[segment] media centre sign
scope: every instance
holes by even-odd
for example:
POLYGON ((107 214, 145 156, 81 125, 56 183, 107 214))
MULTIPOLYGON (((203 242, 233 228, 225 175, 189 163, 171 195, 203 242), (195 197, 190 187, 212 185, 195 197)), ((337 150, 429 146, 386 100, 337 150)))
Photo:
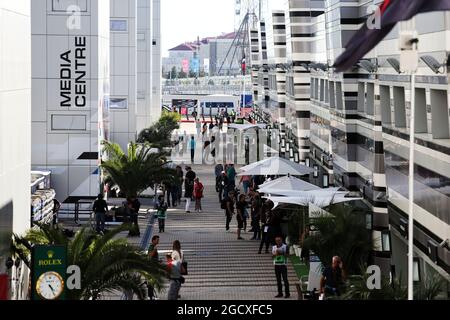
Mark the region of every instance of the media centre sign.
POLYGON ((86 82, 87 74, 87 37, 83 36, 77 36, 73 38, 74 49, 63 52, 60 55, 60 73, 59 71, 60 79, 60 107, 71 107, 73 106, 82 108, 87 106, 87 80, 86 82))

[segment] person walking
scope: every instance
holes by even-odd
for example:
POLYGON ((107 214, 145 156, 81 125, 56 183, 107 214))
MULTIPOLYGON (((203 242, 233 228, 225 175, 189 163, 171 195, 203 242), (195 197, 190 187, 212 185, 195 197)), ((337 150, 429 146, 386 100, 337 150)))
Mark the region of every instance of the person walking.
POLYGON ((110 213, 108 208, 107 203, 104 199, 104 195, 103 194, 99 194, 93 205, 93 212, 95 213, 96 227, 96 232, 104 235, 105 229, 106 213, 110 213))
MULTIPOLYGON (((181 275, 186 274, 187 274, 187 271, 184 266, 185 266, 185 262, 184 253, 181 248, 181 244, 179 240, 175 240, 173 243, 172 247, 171 258, 175 261, 179 262, 181 267, 180 266, 180 271, 181 275)), ((179 289, 177 299, 181 298, 179 294, 179 289)))
POLYGON ((279 298, 283 297, 283 293, 282 280, 283 279, 285 290, 285 297, 286 299, 290 297, 290 292, 288 279, 287 266, 287 262, 288 250, 287 245, 283 243, 282 237, 276 237, 275 242, 277 243, 273 246, 272 250, 273 260, 274 258, 275 273, 277 281, 278 295, 275 296, 275 298, 279 298))
POLYGON ((216 192, 219 192, 220 180, 221 174, 222 176, 222 171, 224 170, 223 165, 221 163, 217 163, 214 170, 216 180, 215 189, 216 187, 216 192))
POLYGON ((177 202, 180 203, 181 203, 182 193, 183 190, 182 189, 184 174, 182 169, 181 166, 178 165, 176 168, 175 177, 175 182, 177 189, 177 202))
POLYGON ((262 201, 260 194, 256 191, 255 190, 252 194, 251 217, 252 224, 253 236, 250 240, 261 240, 261 228, 260 223, 261 219, 262 201))
POLYGON ((202 206, 201 201, 203 197, 204 190, 204 186, 203 185, 200 181, 198 177, 195 179, 194 186, 194 191, 193 195, 195 200, 195 210, 197 213, 201 213, 202 211, 202 206))
POLYGON ((184 261, 184 253, 181 248, 181 243, 179 240, 175 240, 172 245, 172 251, 171 253, 172 259, 182 262, 184 261))
POLYGON ((169 277, 169 281, 168 300, 179 300, 179 293, 183 281, 182 272, 182 263, 178 260, 174 260, 171 253, 166 253, 167 265, 167 269, 169 277))
POLYGON ((232 109, 230 113, 231 118, 231 122, 234 123, 235 123, 236 117, 236 113, 234 109, 232 109))
POLYGON ((131 231, 130 229, 129 236, 135 236, 140 237, 140 230, 138 222, 138 218, 139 212, 141 205, 140 201, 135 197, 128 197, 127 200, 127 205, 129 210, 131 222, 133 227, 131 231))
POLYGON ((247 195, 251 184, 251 176, 245 175, 243 176, 241 176, 239 184, 243 186, 244 194, 247 195))
POLYGON ((191 139, 189 143, 189 147, 191 155, 191 162, 193 165, 195 157, 196 144, 195 137, 193 136, 191 136, 191 139))
POLYGON ((61 207, 61 203, 56 199, 53 199, 53 208, 52 212, 53 216, 52 219, 52 223, 53 227, 56 227, 58 224, 58 214, 61 207))
POLYGON ((238 201, 236 205, 236 219, 238 224, 237 229, 237 239, 240 240, 244 240, 241 236, 241 231, 244 227, 244 222, 245 218, 244 217, 247 204, 245 200, 245 195, 241 194, 238 201))
POLYGON ((224 205, 226 220, 226 231, 229 231, 230 229, 230 223, 234 214, 234 209, 235 201, 234 197, 235 195, 234 191, 232 191, 228 193, 222 201, 223 201, 224 205))
POLYGON ((194 187, 194 183, 196 176, 195 172, 193 171, 191 167, 186 167, 185 184, 185 191, 186 205, 185 209, 186 213, 190 213, 190 206, 193 195, 194 187))
POLYGON ((221 115, 219 119, 219 125, 218 123, 219 129, 221 131, 223 130, 224 118, 223 114, 221 112, 221 115))
MULTIPOLYGON (((173 182, 169 181, 164 181, 163 184, 163 191, 164 193, 167 197, 167 203, 168 207, 171 207, 171 198, 173 198, 172 195, 172 186, 173 182)), ((175 206, 175 204, 172 200, 172 205, 175 206)))
POLYGON ((259 249, 258 254, 261 254, 264 246, 264 244, 266 248, 265 253, 269 253, 269 248, 271 240, 272 231, 271 229, 272 217, 272 213, 271 209, 272 209, 274 205, 272 201, 267 201, 264 205, 262 211, 263 209, 262 222, 262 236, 259 249))
POLYGON ((165 231, 165 222, 167 218, 167 213, 168 205, 164 200, 164 196, 160 195, 157 204, 157 208, 156 206, 158 221, 159 229, 159 233, 164 233, 165 231))
MULTIPOLYGON (((160 237, 156 235, 152 237, 151 243, 148 250, 148 254, 151 260, 156 263, 160 263, 158 248, 160 237)), ((150 300, 155 300, 156 296, 155 290, 154 286, 150 283, 147 282, 148 294, 149 301, 150 300)))
POLYGON ((200 120, 196 120, 196 125, 197 137, 200 137, 202 126, 202 125, 200 120))
MULTIPOLYGON (((221 175, 219 179, 219 200, 221 203, 223 199, 226 198, 227 195, 229 191, 228 192, 228 187, 229 183, 228 178, 225 171, 222 171, 221 175)), ((231 189, 230 191, 232 191, 231 189)))
POLYGON ((236 182, 235 184, 236 175, 236 171, 234 167, 234 164, 229 164, 227 171, 228 183, 229 188, 233 190, 236 188, 236 182))

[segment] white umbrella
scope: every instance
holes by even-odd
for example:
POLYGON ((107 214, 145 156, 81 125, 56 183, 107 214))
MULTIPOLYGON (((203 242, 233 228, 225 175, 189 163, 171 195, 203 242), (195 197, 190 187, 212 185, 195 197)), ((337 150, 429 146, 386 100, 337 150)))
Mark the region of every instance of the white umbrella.
POLYGON ((265 129, 267 125, 263 124, 231 124, 227 126, 229 129, 233 129, 241 131, 246 131, 252 129, 265 129))
POLYGON ((293 162, 283 158, 277 157, 272 157, 249 165, 242 168, 243 173, 238 174, 238 176, 249 175, 297 175, 301 176, 310 174, 314 172, 312 168, 293 162))
POLYGON ((345 191, 339 191, 339 188, 322 189, 305 191, 297 190, 276 189, 272 188, 260 188, 258 191, 265 194, 281 196, 290 197, 307 197, 311 198, 316 197, 323 197, 328 196, 331 192, 335 195, 345 195, 349 193, 345 191))
MULTIPOLYGON (((319 190, 321 189, 317 186, 292 176, 285 176, 280 178, 266 182, 259 186, 260 190, 263 189, 288 190, 291 191, 302 191, 319 190)), ((268 193, 279 194, 275 192, 270 192, 262 191, 264 193, 268 193)))
POLYGON ((274 203, 276 208, 280 204, 291 204, 303 206, 307 206, 311 203, 321 208, 329 206, 332 204, 336 204, 346 202, 354 201, 358 200, 362 200, 362 198, 347 197, 341 194, 337 195, 329 194, 328 195, 309 197, 289 197, 275 196, 263 197, 270 200, 274 203))

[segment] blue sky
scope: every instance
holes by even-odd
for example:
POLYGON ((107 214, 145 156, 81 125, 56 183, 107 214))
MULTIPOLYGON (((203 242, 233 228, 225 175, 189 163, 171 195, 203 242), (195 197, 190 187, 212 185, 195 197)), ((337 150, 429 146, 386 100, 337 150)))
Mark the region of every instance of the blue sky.
POLYGON ((162 20, 162 37, 163 55, 167 56, 167 50, 183 42, 195 40, 198 36, 202 37, 219 35, 226 32, 232 32, 234 28, 234 0, 161 0, 162 20))

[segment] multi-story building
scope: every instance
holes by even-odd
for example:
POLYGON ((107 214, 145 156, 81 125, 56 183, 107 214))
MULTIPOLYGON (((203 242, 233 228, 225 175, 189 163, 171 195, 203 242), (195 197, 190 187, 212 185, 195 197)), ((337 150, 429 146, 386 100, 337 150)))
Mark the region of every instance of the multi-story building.
POLYGON ((136 131, 138 133, 151 125, 152 121, 152 99, 153 77, 152 69, 153 65, 153 18, 153 4, 155 0, 138 0, 137 3, 137 108, 136 131))
MULTIPOLYGON (((6 262, 10 255, 10 240, 13 234, 23 234, 30 226, 30 216, 31 138, 31 34, 30 1, 26 0, 0 1, 0 38, 2 50, 0 52, 0 191, 0 288, 11 288, 0 299, 27 299, 29 272, 22 263, 17 268, 14 264, 9 270, 6 266, 6 262)), ((2 295, 6 292, 2 290, 2 295)))
POLYGON ((232 45, 237 33, 232 32, 232 33, 228 33, 209 40, 210 54, 210 68, 209 73, 211 76, 232 75, 237 75, 241 73, 241 66, 240 62, 243 57, 239 49, 233 60, 233 50, 232 45))
POLYGON ((128 143, 136 140, 137 131, 136 127, 137 113, 137 25, 136 21, 137 17, 137 0, 111 0, 111 16, 110 20, 111 42, 111 86, 110 109, 110 133, 111 141, 119 144, 123 150, 126 150, 128 143))
POLYGON ((280 130, 281 144, 281 154, 286 153, 286 74, 287 70, 286 66, 287 62, 286 49, 286 28, 285 11, 281 10, 273 9, 267 15, 266 33, 267 37, 268 74, 269 82, 269 109, 276 129, 280 130))
POLYGON ((162 110, 162 52, 161 29, 161 0, 153 0, 153 7, 152 24, 153 28, 152 47, 152 101, 150 106, 150 124, 154 123, 159 120, 162 110))
MULTIPOLYGON (((401 23, 355 67, 343 73, 336 73, 331 67, 336 58, 343 52, 347 42, 365 19, 368 6, 380 1, 285 1, 287 48, 286 129, 288 138, 293 138, 295 147, 305 146, 310 148, 304 159, 294 157, 294 161, 305 162, 316 169, 310 180, 321 187, 339 186, 360 194, 370 214, 366 218, 371 227, 373 242, 372 262, 380 266, 384 274, 396 274, 405 280, 407 271, 408 189, 410 98, 413 91, 416 99, 415 166, 414 242, 416 281, 427 281, 432 274, 438 274, 450 284, 450 219, 448 187, 450 176, 449 142, 450 138, 448 94, 449 90, 448 58, 448 30, 449 14, 442 12, 422 14, 408 22, 401 23), (398 47, 400 31, 412 28, 419 33, 419 54, 421 58, 416 78, 416 86, 412 90, 409 76, 399 73, 398 66, 400 54, 398 47)), ((280 12, 269 5, 263 23, 268 31, 267 42, 269 61, 276 44, 269 33, 276 29, 273 20, 281 25, 283 21, 273 19, 280 12)), ((270 84, 271 100, 279 103, 281 99, 275 95, 280 84, 275 81, 273 63, 269 62, 272 71, 270 84)), ((284 118, 281 113, 272 113, 272 123, 281 122, 284 118)), ((259 103, 264 100, 259 92, 259 103)), ((260 37, 265 31, 260 27, 260 37)))
MULTIPOLYGON (((193 59, 197 49, 193 44, 185 43, 177 46, 173 48, 169 49, 169 57, 163 58, 163 63, 165 72, 171 72, 174 67, 178 73, 183 70, 183 63, 189 67, 191 59, 193 59)), ((172 77, 176 77, 173 74, 172 77)))
POLYGON ((48 170, 52 172, 52 182, 58 198, 64 202, 74 202, 78 197, 94 196, 98 194, 100 187, 99 164, 102 139, 109 139, 108 117, 110 86, 110 2, 98 0, 62 1, 35 0, 31 2, 32 42, 32 168, 39 170, 48 170))

